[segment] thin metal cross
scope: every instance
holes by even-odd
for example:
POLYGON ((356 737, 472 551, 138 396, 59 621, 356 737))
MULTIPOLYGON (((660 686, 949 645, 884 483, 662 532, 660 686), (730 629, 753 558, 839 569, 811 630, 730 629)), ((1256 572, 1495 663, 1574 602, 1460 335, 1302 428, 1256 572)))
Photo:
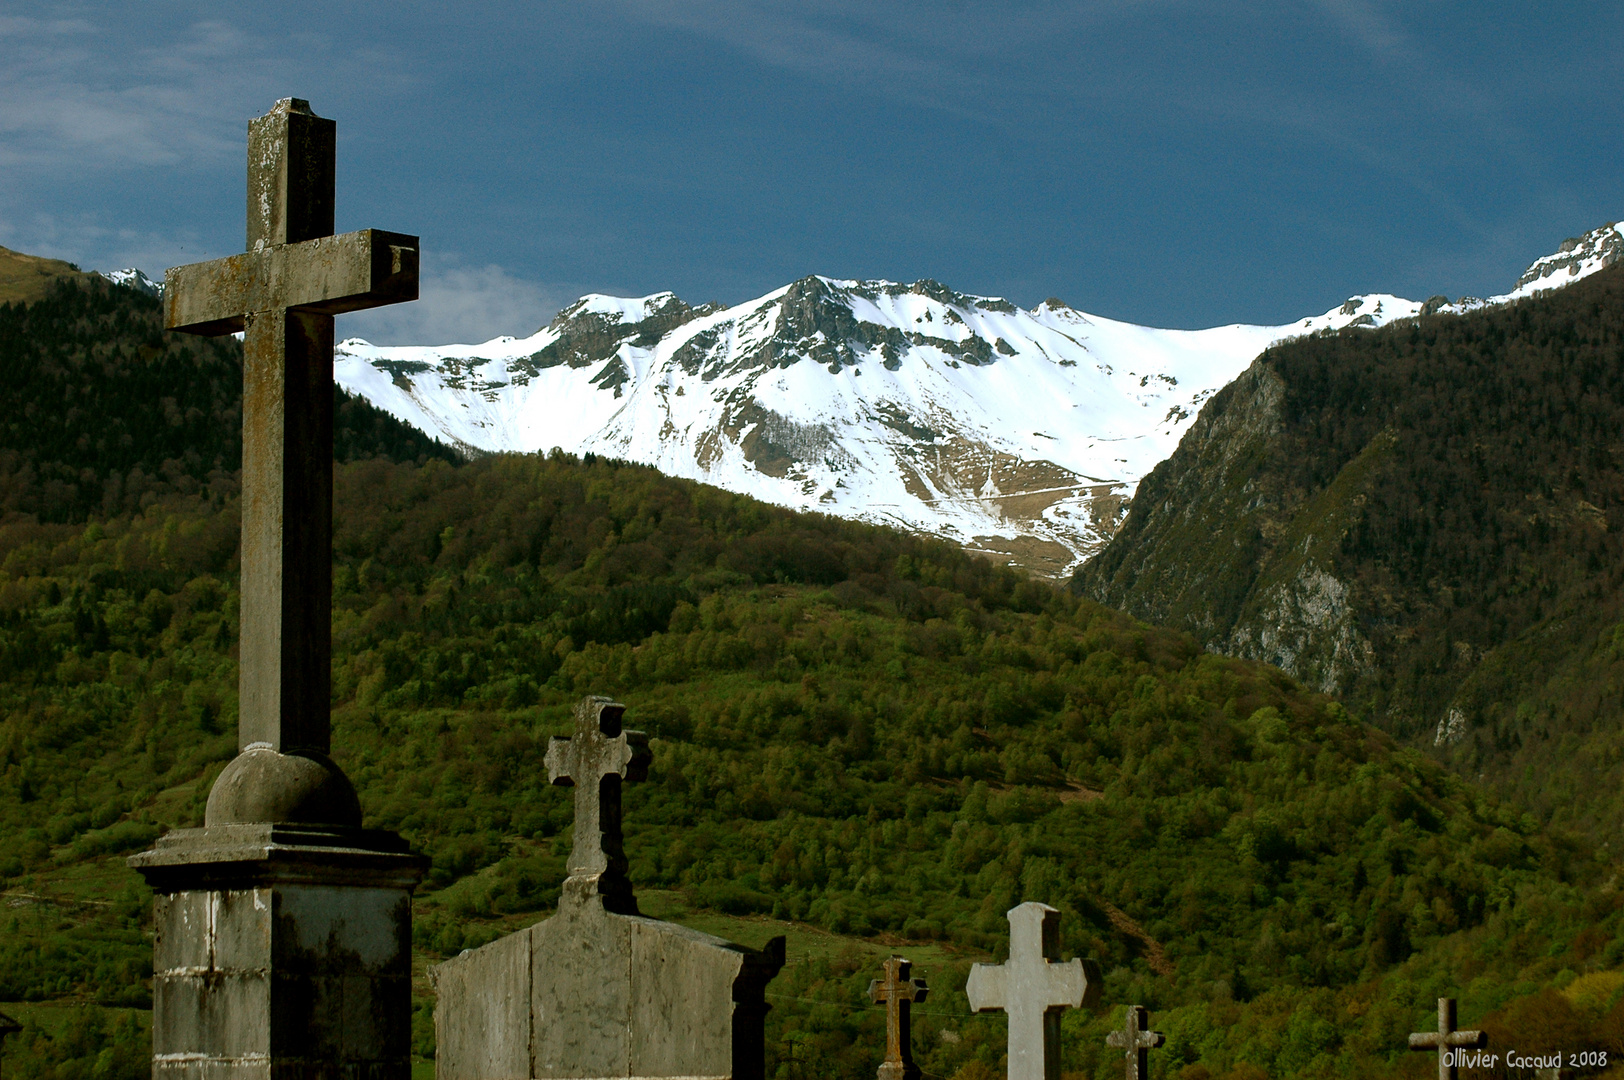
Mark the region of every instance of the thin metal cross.
POLYGON ((574 842, 568 865, 569 875, 563 887, 563 898, 579 902, 598 896, 606 910, 626 914, 638 914, 623 850, 621 792, 623 782, 645 781, 652 756, 644 732, 621 730, 625 706, 605 697, 585 697, 575 708, 573 736, 552 737, 545 757, 550 782, 559 786, 574 786, 574 842))
POLYGON ((885 1004, 887 1012, 887 1049, 885 1058, 877 1073, 879 1080, 920 1080, 922 1072, 912 1059, 910 1007, 912 1003, 925 1001, 928 993, 926 980, 910 978, 911 962, 895 954, 884 962, 885 978, 872 980, 868 992, 872 1001, 885 1004))
POLYGON ((1165 1042, 1164 1033, 1148 1030, 1148 1012, 1143 1006, 1130 1005, 1127 1009, 1123 1028, 1109 1033, 1106 1039, 1107 1047, 1122 1049, 1126 1060, 1125 1073, 1127 1080, 1149 1080, 1148 1049, 1162 1046, 1165 1042))
POLYGON ((1449 1051, 1472 1048, 1480 1049, 1488 1046, 1488 1033, 1478 1030, 1456 1031, 1457 1014, 1456 999, 1439 997, 1438 1002, 1438 1027, 1436 1032, 1411 1033, 1408 1038, 1408 1049, 1416 1051, 1435 1051, 1438 1055, 1438 1080, 1457 1080, 1458 1074, 1455 1055, 1449 1051))
POLYGON ((248 125, 247 251, 241 255, 169 269, 165 282, 165 324, 168 329, 209 336, 244 331, 239 750, 259 745, 281 752, 330 750, 333 315, 417 299, 419 244, 417 237, 368 229, 334 237, 335 121, 315 116, 304 99, 287 98, 248 125))
POLYGON ((1007 912, 1012 937, 1008 962, 999 965, 977 964, 972 967, 965 989, 972 1011, 1004 1010, 1008 1015, 1008 1080, 1060 1080, 1060 1018, 1064 1008, 1095 1004, 1100 993, 1098 968, 1079 959, 1059 964, 1059 911, 1038 902, 1026 902, 1007 912))

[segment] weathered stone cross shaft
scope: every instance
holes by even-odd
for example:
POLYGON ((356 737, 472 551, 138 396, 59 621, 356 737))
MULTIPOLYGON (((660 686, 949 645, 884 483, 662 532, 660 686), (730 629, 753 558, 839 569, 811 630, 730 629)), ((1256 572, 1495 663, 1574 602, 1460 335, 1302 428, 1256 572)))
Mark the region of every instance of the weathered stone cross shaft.
POLYGON ((894 954, 884 962, 885 978, 872 980, 868 991, 872 1002, 885 1004, 887 1011, 887 1050, 885 1059, 878 1069, 878 1080, 919 1080, 922 1074, 911 1055, 911 1004, 926 1001, 928 988, 924 979, 910 979, 911 962, 894 954))
POLYGON ((1059 964, 1059 911, 1038 902, 1026 902, 1008 911, 1011 935, 1009 960, 1002 965, 974 964, 965 988, 972 1011, 1004 1010, 1008 1015, 1008 1080, 1060 1080, 1060 1017, 1064 1008, 1095 1004, 1099 995, 1098 969, 1078 958, 1059 964))
POLYGON ((1452 1050, 1485 1048, 1488 1044, 1488 1033, 1478 1030, 1456 1031, 1457 1013, 1457 999, 1440 997, 1438 1001, 1438 1028, 1436 1032, 1411 1033, 1408 1038, 1408 1049, 1416 1051, 1435 1051, 1438 1055, 1438 1080, 1457 1080, 1458 1070, 1452 1050))
POLYGON ((574 787, 574 842, 568 865, 569 875, 563 887, 563 900, 581 902, 597 896, 605 909, 622 914, 637 914, 623 847, 621 793, 622 783, 646 780, 652 756, 644 732, 622 730, 623 705, 599 696, 582 699, 574 714, 574 736, 552 737, 545 757, 550 782, 556 785, 574 787))
MULTIPOLYGON (((289 97, 249 125, 247 252, 227 258, 170 269, 165 276, 165 324, 169 329, 205 335, 244 331, 244 367, 239 750, 266 750, 324 758, 330 747, 330 680, 333 315, 417 299, 419 244, 416 237, 370 229, 333 237, 336 123, 313 115, 306 101, 289 97)), ((247 793, 221 820, 274 820, 299 808, 252 805, 247 793)), ((308 810, 327 821, 331 811, 308 810)))
POLYGON ((1164 1033, 1148 1030, 1148 1012, 1143 1006, 1130 1005, 1127 1009, 1123 1028, 1109 1033, 1106 1039, 1107 1047, 1124 1050, 1126 1080, 1149 1080, 1148 1049, 1162 1046, 1165 1041, 1164 1033))

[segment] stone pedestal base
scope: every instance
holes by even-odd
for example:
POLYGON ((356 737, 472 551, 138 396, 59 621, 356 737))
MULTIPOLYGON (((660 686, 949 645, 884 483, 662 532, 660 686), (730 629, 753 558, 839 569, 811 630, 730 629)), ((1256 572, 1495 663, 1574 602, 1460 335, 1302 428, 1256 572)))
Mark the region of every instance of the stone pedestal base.
POLYGON ((172 832, 129 861, 155 890, 153 1079, 169 1080, 410 1080, 411 895, 427 865, 395 834, 374 830, 241 823, 172 832))

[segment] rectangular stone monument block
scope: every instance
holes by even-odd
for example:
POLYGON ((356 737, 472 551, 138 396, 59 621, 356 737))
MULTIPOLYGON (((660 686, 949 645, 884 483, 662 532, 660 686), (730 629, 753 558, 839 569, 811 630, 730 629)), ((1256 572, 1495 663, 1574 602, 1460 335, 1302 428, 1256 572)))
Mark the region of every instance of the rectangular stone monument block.
POLYGON ((633 927, 624 918, 588 917, 562 913, 531 928, 532 954, 541 954, 532 969, 533 1052, 533 1077, 627 1076, 630 1061, 633 988, 630 984, 633 927), (596 1071, 582 1073, 583 1066, 596 1071))
POLYGON ((512 1080, 531 1076, 531 935, 528 930, 517 932, 430 969, 430 976, 442 1005, 436 1011, 436 1077, 452 1075, 512 1080), (447 1007, 448 1002, 466 1003, 460 1008, 447 1007))
POLYGON ((668 1055, 687 1062, 722 1061, 718 1048, 728 1048, 727 1061, 732 1066, 735 1010, 733 988, 741 973, 740 953, 713 948, 718 939, 686 928, 639 918, 631 926, 631 959, 626 979, 633 992, 630 1055, 633 1075, 660 1075, 656 1064, 668 1055))
POLYGON ((761 1075, 760 1025, 765 1009, 762 987, 783 962, 781 954, 760 953, 693 930, 647 918, 616 914, 589 903, 562 906, 559 915, 435 967, 431 972, 436 988, 437 1080, 553 1080, 628 1077, 748 1080, 761 1075))
POLYGON ((386 1056, 390 1046, 410 1045, 410 974, 409 895, 397 889, 290 884, 273 893, 274 932, 270 959, 274 972, 272 1053, 351 1060, 373 1060, 386 1056))
POLYGON ((407 1080, 410 1074, 410 895, 424 864, 395 836, 363 830, 313 830, 266 825, 178 830, 161 838, 155 849, 130 860, 155 887, 153 1080, 282 1080, 294 1076, 344 1080, 407 1080))

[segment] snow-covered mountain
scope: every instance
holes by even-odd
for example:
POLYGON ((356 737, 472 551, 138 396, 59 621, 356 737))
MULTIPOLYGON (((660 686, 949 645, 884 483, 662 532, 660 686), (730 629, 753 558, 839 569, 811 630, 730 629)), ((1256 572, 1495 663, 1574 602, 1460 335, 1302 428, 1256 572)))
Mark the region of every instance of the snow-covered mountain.
POLYGON ((691 307, 670 292, 632 299, 590 294, 566 308, 535 335, 467 345, 379 347, 351 338, 338 346, 334 374, 342 386, 425 431, 474 451, 570 451, 630 459, 779 504, 898 525, 939 535, 1050 576, 1064 576, 1113 533, 1140 478, 1170 453, 1200 406, 1271 343, 1296 336, 1514 300, 1579 278, 1620 258, 1624 240, 1610 223, 1534 263, 1511 293, 1489 299, 1412 301, 1383 293, 1356 297, 1329 311, 1285 326, 1231 325, 1196 331, 1153 329, 1089 315, 1052 298, 1028 311, 1000 299, 960 294, 928 279, 910 284, 808 277, 741 305, 691 307))
POLYGON ((96 272, 113 283, 126 286, 156 298, 162 295, 163 286, 161 281, 154 281, 137 268, 127 268, 119 270, 96 272))

